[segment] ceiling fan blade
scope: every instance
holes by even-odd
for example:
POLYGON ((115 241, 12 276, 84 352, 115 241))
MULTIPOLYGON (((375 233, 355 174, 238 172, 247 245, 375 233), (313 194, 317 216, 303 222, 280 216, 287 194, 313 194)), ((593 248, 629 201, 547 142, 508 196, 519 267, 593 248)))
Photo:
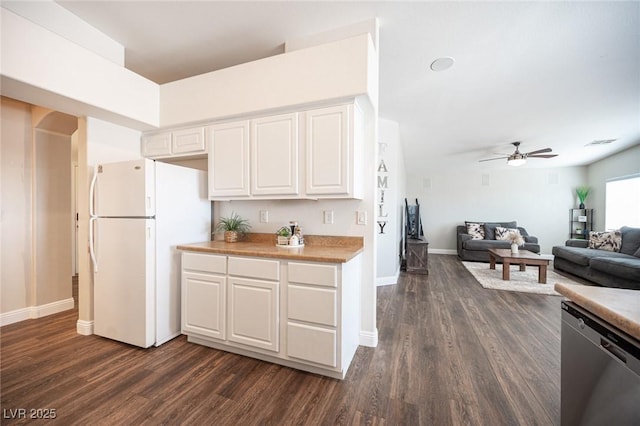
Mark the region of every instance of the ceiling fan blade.
POLYGON ((550 148, 544 148, 546 149, 542 149, 534 151, 527 153, 528 156, 531 156, 533 154, 538 154, 547 152, 551 152, 553 150, 550 148))
POLYGON ((549 154, 545 155, 528 155, 527 158, 552 158, 558 156, 558 154, 549 154))
POLYGON ((507 156, 503 157, 502 157, 487 159, 479 160, 479 162, 491 161, 495 160, 504 159, 510 158, 507 156))

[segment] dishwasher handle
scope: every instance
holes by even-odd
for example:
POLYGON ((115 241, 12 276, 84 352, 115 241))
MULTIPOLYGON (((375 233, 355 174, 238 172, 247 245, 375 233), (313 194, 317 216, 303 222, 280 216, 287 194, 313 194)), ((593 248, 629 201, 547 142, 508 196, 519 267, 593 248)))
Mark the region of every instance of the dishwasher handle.
POLYGON ((625 364, 627 363, 627 355, 625 351, 621 349, 611 342, 601 336, 600 341, 600 347, 612 355, 625 364))

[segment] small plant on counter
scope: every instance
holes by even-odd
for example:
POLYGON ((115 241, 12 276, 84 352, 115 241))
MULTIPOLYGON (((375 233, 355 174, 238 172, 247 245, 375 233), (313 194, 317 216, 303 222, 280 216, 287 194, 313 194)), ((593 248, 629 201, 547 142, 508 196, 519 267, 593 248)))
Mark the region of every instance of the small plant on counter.
POLYGON ((237 242, 239 234, 243 234, 249 231, 250 227, 248 220, 243 218, 233 211, 229 217, 221 217, 218 223, 214 229, 219 232, 224 231, 224 236, 225 242, 237 242))
POLYGON ((277 243, 281 245, 287 245, 291 232, 289 228, 285 226, 283 226, 276 232, 277 238, 277 243))

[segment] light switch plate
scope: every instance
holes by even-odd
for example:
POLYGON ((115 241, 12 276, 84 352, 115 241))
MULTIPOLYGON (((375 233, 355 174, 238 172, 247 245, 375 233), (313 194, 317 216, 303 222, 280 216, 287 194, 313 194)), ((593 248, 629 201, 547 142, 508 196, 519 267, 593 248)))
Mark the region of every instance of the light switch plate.
POLYGON ((366 225, 367 223, 367 212, 365 211, 357 211, 357 224, 360 225, 366 225))
POLYGON ((260 222, 263 223, 268 223, 268 210, 260 210, 260 222))
POLYGON ((324 224, 333 224, 334 222, 334 211, 332 210, 324 210, 324 224))

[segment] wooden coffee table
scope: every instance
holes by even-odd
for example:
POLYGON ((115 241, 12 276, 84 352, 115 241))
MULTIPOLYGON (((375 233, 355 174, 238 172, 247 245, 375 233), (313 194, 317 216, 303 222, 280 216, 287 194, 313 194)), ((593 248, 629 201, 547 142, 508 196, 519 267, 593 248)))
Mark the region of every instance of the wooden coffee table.
POLYGON ((502 278, 507 281, 510 280, 510 264, 520 264, 520 271, 525 271, 527 265, 532 266, 538 266, 538 283, 546 283, 547 277, 547 270, 550 260, 546 259, 535 253, 525 250, 519 250, 517 254, 512 254, 510 249, 489 249, 490 269, 495 269, 496 261, 501 261, 503 265, 503 271, 502 278))

